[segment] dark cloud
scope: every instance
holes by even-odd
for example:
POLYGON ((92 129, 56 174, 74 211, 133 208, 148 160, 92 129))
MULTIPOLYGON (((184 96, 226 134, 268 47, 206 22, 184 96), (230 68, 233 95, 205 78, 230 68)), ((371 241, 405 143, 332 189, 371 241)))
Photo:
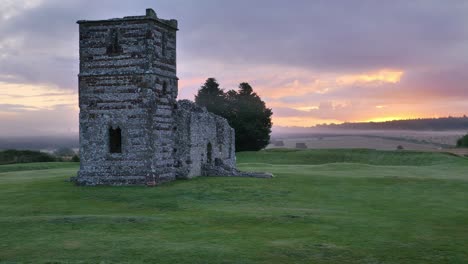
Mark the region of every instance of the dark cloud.
MULTIPOLYGON (((0 49, 0 53, 6 54, 0 61, 0 75, 18 75, 21 81, 54 83, 63 88, 76 88, 77 59, 78 55, 76 20, 116 17, 132 14, 142 14, 145 7, 154 7, 162 16, 179 18, 181 28, 179 46, 180 60, 189 63, 199 60, 241 64, 237 67, 256 67, 262 64, 275 64, 285 66, 296 66, 327 71, 360 71, 378 68, 407 68, 432 63, 452 63, 450 55, 459 51, 468 56, 467 45, 459 45, 468 41, 467 22, 468 5, 466 1, 451 1, 450 5, 441 1, 351 1, 317 1, 299 0, 286 3, 278 0, 240 1, 216 1, 212 0, 190 1, 88 1, 67 1, 49 0, 37 7, 25 11, 0 25, 2 39, 20 39, 12 47, 0 49)), ((190 75, 186 68, 183 74, 190 75)))
POLYGON ((192 47, 186 51, 197 50, 192 56, 254 64, 269 63, 300 66, 308 68, 332 71, 357 71, 388 67, 406 68, 434 62, 444 62, 448 53, 459 47, 460 42, 467 42, 466 29, 468 6, 464 1, 454 1, 449 5, 439 1, 389 1, 384 3, 379 1, 295 1, 286 3, 282 1, 256 1, 254 5, 249 1, 236 1, 217 5, 207 8, 206 16, 187 33, 185 45, 192 47))
MULTIPOLYGON (((64 89, 77 89, 78 57, 78 26, 75 22, 81 19, 94 19, 128 15, 123 11, 129 7, 128 1, 126 4, 108 0, 96 2, 87 0, 83 1, 67 1, 49 0, 34 8, 26 9, 18 15, 0 23, 0 34, 2 38, 0 42, 0 81, 36 84, 52 84, 64 89)), ((144 7, 138 8, 136 4, 134 8, 139 10, 134 14, 144 14, 144 7)))

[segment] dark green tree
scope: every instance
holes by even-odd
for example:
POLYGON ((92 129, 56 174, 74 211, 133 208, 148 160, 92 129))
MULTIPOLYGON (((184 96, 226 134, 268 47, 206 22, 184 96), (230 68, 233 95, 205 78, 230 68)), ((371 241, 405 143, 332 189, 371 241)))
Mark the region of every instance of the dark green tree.
POLYGON ((198 105, 206 107, 208 111, 226 118, 231 126, 235 129, 236 137, 236 151, 257 151, 265 147, 269 144, 272 123, 271 122, 272 111, 266 107, 265 102, 254 92, 252 87, 247 83, 240 83, 238 91, 230 90, 225 93, 214 78, 209 78, 201 88, 195 98, 195 101, 198 105))
POLYGON ((457 140, 457 147, 468 147, 468 134, 466 135, 461 138, 457 140))
POLYGON ((267 108, 264 101, 254 92, 252 87, 247 83, 240 83, 238 92, 232 91, 227 92, 227 98, 230 115, 226 116, 231 126, 236 130, 236 151, 257 151, 266 147, 269 143, 272 124, 271 119, 272 113, 271 109, 267 108))
POLYGON ((195 104, 206 107, 208 111, 221 116, 225 116, 226 105, 225 104, 225 92, 221 89, 219 84, 215 78, 208 78, 203 86, 202 85, 195 97, 195 104))

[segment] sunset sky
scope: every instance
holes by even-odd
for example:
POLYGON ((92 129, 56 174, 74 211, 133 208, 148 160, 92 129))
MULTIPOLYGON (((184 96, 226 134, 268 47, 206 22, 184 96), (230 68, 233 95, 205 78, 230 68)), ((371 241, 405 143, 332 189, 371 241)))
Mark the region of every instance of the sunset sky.
POLYGON ((267 0, 173 0, 131 1, 109 0, 99 1, 75 0, 0 0, 0 136, 78 133, 77 85, 78 63, 78 26, 75 22, 80 19, 103 19, 133 15, 144 15, 146 8, 152 7, 161 18, 174 18, 179 20, 178 54, 179 99, 191 99, 207 77, 216 77, 224 89, 235 89, 240 82, 249 82, 274 112, 274 126, 309 126, 322 123, 353 121, 376 121, 406 118, 452 116, 468 115, 468 1, 394 0, 390 1, 362 0, 291 0, 287 1, 267 0))

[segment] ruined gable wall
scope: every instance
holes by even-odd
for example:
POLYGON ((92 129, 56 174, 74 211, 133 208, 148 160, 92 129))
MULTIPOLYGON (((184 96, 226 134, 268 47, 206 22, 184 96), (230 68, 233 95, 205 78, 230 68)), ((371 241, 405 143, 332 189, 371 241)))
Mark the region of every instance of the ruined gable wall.
POLYGON ((231 166, 235 166, 234 141, 234 132, 225 119, 210 113, 204 108, 198 107, 192 102, 185 100, 178 102, 178 109, 176 112, 176 118, 177 130, 175 136, 176 140, 175 149, 175 155, 177 174, 178 178, 190 178, 203 175, 203 165, 208 163, 215 164, 216 158, 231 166))

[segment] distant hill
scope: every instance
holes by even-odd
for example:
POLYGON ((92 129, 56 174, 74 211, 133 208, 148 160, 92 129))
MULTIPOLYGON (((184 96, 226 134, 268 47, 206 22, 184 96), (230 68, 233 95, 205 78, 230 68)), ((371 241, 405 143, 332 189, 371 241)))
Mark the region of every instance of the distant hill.
POLYGON ((63 147, 70 148, 79 148, 79 142, 78 135, 70 135, 68 136, 42 136, 20 137, 0 137, 0 150, 10 149, 27 150, 52 150, 63 147))
POLYGON ((316 125, 315 128, 326 129, 341 129, 364 130, 415 130, 419 131, 428 130, 434 131, 453 130, 468 130, 468 117, 464 116, 465 117, 455 117, 433 118, 414 119, 402 120, 397 120, 382 122, 358 122, 354 123, 332 124, 328 124, 316 125))

